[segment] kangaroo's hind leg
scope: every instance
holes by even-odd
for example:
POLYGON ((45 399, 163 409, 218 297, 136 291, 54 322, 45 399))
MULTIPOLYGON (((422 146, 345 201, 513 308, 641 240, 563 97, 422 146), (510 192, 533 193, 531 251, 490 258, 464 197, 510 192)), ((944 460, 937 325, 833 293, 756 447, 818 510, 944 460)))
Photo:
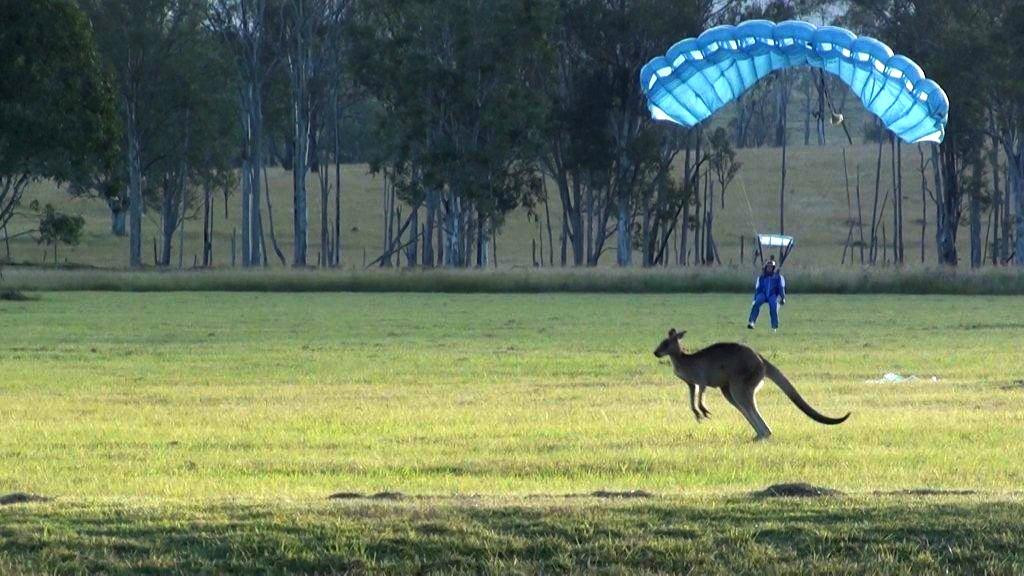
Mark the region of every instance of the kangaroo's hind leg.
POLYGON ((742 380, 735 380, 730 385, 722 387, 722 392, 725 397, 741 414, 755 430, 760 438, 761 432, 754 420, 751 417, 746 405, 740 401, 740 394, 736 394, 746 386, 742 380))
POLYGON ((739 409, 739 407, 736 403, 731 394, 730 387, 727 385, 721 388, 723 395, 727 400, 730 404, 739 409))
POLYGON ((752 378, 738 386, 734 386, 732 392, 739 409, 743 412, 748 421, 754 428, 757 434, 756 440, 763 440, 767 439, 772 435, 772 431, 760 414, 757 405, 755 396, 757 388, 760 384, 760 380, 755 380, 753 376, 752 378))

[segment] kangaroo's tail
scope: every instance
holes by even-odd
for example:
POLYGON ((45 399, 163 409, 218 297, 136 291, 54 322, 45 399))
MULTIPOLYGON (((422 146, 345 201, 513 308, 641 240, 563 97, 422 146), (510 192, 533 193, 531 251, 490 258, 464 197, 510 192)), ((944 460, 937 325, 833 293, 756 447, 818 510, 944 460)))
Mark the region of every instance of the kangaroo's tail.
POLYGON ((766 377, 772 380, 787 396, 799 409, 812 419, 822 424, 835 425, 839 424, 848 419, 851 414, 848 413, 840 418, 834 418, 826 416, 818 412, 806 402, 782 372, 767 360, 762 357, 765 367, 765 371, 766 377))

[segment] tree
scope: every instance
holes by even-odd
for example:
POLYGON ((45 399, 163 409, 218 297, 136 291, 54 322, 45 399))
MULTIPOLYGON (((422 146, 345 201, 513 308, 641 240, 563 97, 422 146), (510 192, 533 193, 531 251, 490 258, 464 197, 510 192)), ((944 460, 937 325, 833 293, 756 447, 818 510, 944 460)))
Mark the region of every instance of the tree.
MULTIPOLYGON (((294 246, 293 265, 299 267, 307 265, 308 237, 308 209, 307 176, 315 163, 315 113, 317 109, 317 96, 316 83, 322 79, 325 67, 323 56, 329 45, 328 38, 330 28, 341 19, 340 14, 348 2, 333 0, 285 0, 282 7, 282 21, 284 33, 284 51, 288 64, 292 110, 293 150, 291 157, 291 166, 293 181, 293 210, 294 246)), ((322 251, 328 247, 322 246, 322 251)))
MULTIPOLYGON (((988 62, 992 68, 985 74, 991 82, 989 95, 994 113, 994 137, 999 141, 1008 161, 1010 189, 1006 191, 1015 208, 1014 234, 1015 244, 1012 252, 1016 266, 1024 266, 1024 5, 1015 2, 999 1, 991 5, 992 41, 994 52, 988 62)), ((1006 202, 1004 220, 1008 223, 1010 202, 1006 202)), ((1011 231, 1007 228, 1003 232, 1005 238, 1011 231)), ((1000 177, 993 173, 993 178, 1000 177)))
POLYGON ((478 266, 487 265, 490 243, 506 212, 529 201, 539 189, 533 169, 540 143, 540 125, 547 110, 539 74, 547 54, 542 43, 546 12, 539 4, 514 0, 485 3, 469 0, 442 3, 425 0, 392 0, 357 3, 351 35, 353 72, 358 82, 381 100, 386 110, 378 126, 381 144, 374 162, 399 183, 409 182, 406 198, 414 202, 408 223, 398 227, 405 230, 419 209, 419 200, 427 203, 427 223, 424 233, 424 261, 433 264, 432 230, 436 218, 443 218, 443 240, 436 245, 446 266, 468 266, 475 246, 478 266))
POLYGON ((553 104, 545 140, 548 144, 543 164, 558 186, 576 264, 597 265, 607 239, 615 234, 618 265, 629 266, 632 260, 635 203, 660 176, 666 155, 673 156, 678 150, 664 150, 663 141, 650 117, 640 91, 636 88, 636 74, 645 62, 683 37, 699 35, 711 18, 713 2, 701 0, 678 1, 660 0, 576 0, 557 3, 557 24, 551 36, 556 50, 554 66, 546 86, 553 104), (607 228, 612 214, 617 217, 614 231, 607 228))
POLYGON ((106 203, 111 213, 111 233, 119 238, 127 235, 126 220, 129 205, 125 189, 122 166, 111 158, 104 170, 73 179, 68 188, 68 192, 73 196, 78 197, 99 199, 106 203))
POLYGON ((241 128, 242 187, 241 200, 242 227, 241 234, 241 258, 243 267, 261 264, 262 232, 260 202, 264 156, 264 93, 268 76, 276 60, 269 54, 270 42, 268 0, 214 0, 210 7, 208 25, 222 40, 234 57, 239 83, 237 90, 238 112, 241 128))
POLYGON ((0 85, 0 228, 6 228, 28 184, 44 179, 65 182, 87 179, 106 170, 111 162, 109 151, 115 148, 118 129, 110 85, 102 70, 87 20, 74 4, 66 0, 27 0, 0 3, 0 85))
MULTIPOLYGON (((58 245, 63 244, 71 246, 78 245, 80 241, 85 222, 82 216, 72 216, 56 211, 52 204, 47 204, 40 212, 40 218, 38 231, 39 235, 39 243, 44 243, 48 246, 53 246, 54 265, 58 265, 58 245)), ((33 209, 39 211, 38 203, 33 202, 33 209)))
POLYGON ((159 101, 170 84, 170 59, 176 43, 182 40, 182 29, 201 6, 201 0, 127 0, 116 2, 101 0, 78 0, 92 23, 103 60, 115 77, 124 142, 122 153, 128 187, 130 266, 142 266, 142 221, 144 205, 144 190, 149 170, 159 155, 152 142, 161 137, 172 120, 170 116, 161 114, 159 101))
POLYGON ((987 105, 986 75, 978 73, 978 67, 963 65, 962 54, 971 54, 972 61, 982 63, 990 60, 989 23, 985 12, 974 3, 967 3, 956 0, 854 0, 846 18, 852 26, 887 40, 896 52, 905 54, 924 68, 928 75, 941 85, 948 94, 951 107, 945 140, 933 152, 936 181, 936 241, 939 264, 956 266, 958 261, 957 234, 962 219, 964 194, 969 190, 973 167, 984 166, 977 158, 984 148, 987 105))
MULTIPOLYGON (((181 265, 185 221, 198 217, 202 190, 202 211, 204 216, 210 211, 206 208, 212 188, 223 188, 234 181, 233 174, 237 157, 238 125, 234 120, 235 102, 230 63, 203 22, 206 13, 196 10, 184 18, 178 28, 178 40, 169 48, 165 61, 166 88, 151 101, 159 116, 167 120, 161 130, 148 139, 150 162, 147 169, 148 178, 144 187, 144 197, 149 206, 159 211, 161 222, 159 265, 170 266, 174 235, 180 233, 179 261, 181 265)), ((208 218, 204 217, 204 226, 210 226, 208 218)), ((210 249, 204 245, 204 253, 210 249)))

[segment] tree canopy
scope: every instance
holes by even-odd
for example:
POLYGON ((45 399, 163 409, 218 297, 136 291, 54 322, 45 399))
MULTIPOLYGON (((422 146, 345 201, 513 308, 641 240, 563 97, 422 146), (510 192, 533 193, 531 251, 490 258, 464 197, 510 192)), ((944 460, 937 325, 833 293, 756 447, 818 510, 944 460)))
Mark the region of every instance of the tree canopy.
POLYGON ((111 86, 98 58, 88 21, 71 0, 26 0, 0 3, 0 85, 0 228, 8 223, 27 185, 34 180, 47 179, 64 182, 106 169, 113 163, 117 146, 118 130, 111 86))

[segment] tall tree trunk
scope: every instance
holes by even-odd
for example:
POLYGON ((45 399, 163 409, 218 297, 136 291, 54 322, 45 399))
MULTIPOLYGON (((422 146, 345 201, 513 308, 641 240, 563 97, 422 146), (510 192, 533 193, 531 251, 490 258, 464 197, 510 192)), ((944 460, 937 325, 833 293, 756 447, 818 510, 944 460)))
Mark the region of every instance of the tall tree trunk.
POLYGON ((416 267, 418 263, 419 247, 419 206, 414 206, 410 215, 410 222, 408 227, 409 233, 406 249, 406 261, 408 267, 416 267))
MULTIPOLYGON (((651 195, 645 192, 643 196, 641 234, 641 254, 643 267, 649 267, 653 265, 655 256, 654 251, 655 249, 653 237, 657 234, 657 230, 652 231, 652 213, 654 209, 651 202, 651 195)), ((659 190, 664 186, 660 180, 657 184, 659 190)))
POLYGON ((331 224, 329 216, 330 191, 330 177, 326 166, 326 162, 321 162, 318 173, 318 177, 320 185, 321 198, 320 207, 320 244, 321 248, 319 266, 328 268, 333 260, 331 234, 330 235, 331 224))
POLYGON ((970 194, 969 205, 970 211, 969 220, 971 247, 971 268, 980 268, 982 259, 981 203, 978 191, 972 191, 970 194))
POLYGON ((920 249, 920 262, 923 264, 926 260, 926 246, 927 212, 927 200, 928 194, 926 170, 923 149, 919 143, 918 148, 920 159, 921 191, 922 216, 921 220, 920 249))
POLYGON ((957 232, 960 220, 962 198, 957 166, 957 154, 954 141, 948 141, 939 146, 939 154, 941 158, 942 186, 936 195, 940 199, 939 214, 939 219, 936 226, 937 230, 938 262, 942 265, 956 266, 958 262, 957 244, 957 232))
POLYGON ((424 230, 422 256, 422 265, 427 268, 435 266, 435 259, 433 241, 436 216, 438 201, 438 194, 436 190, 429 187, 426 191, 426 224, 424 230))
MULTIPOLYGON (((879 138, 878 152, 876 163, 876 174, 875 189, 872 212, 872 218, 870 240, 869 260, 872 265, 876 264, 877 256, 877 229, 879 217, 878 215, 880 191, 880 186, 881 166, 884 138, 884 133, 879 138)), ((881 126, 878 122, 879 129, 881 130, 881 126)))
POLYGON ((632 261, 631 224, 632 215, 629 194, 619 191, 617 205, 618 210, 617 229, 617 264, 621 267, 627 267, 631 265, 632 261))
POLYGON ((273 210, 269 185, 269 179, 265 165, 263 169, 264 193, 264 197, 266 201, 266 205, 268 218, 269 230, 272 246, 282 266, 287 266, 285 255, 279 246, 275 231, 274 222, 273 210))
POLYGON ((204 184, 204 190, 203 213, 203 250, 202 267, 207 268, 212 265, 212 228, 213 192, 212 187, 208 184, 204 184))
POLYGON ((127 235, 126 225, 127 221, 127 212, 122 206, 111 206, 111 233, 117 237, 123 237, 127 235))
POLYGON ((704 209, 701 197, 701 183, 700 176, 697 174, 694 190, 694 196, 696 200, 694 207, 694 217, 693 250, 694 254, 693 263, 695 265, 703 264, 702 237, 703 214, 704 209))
POLYGON ((488 221, 484 215, 477 210, 477 232, 476 236, 477 240, 476 251, 476 266, 481 269, 487 267, 490 247, 488 225, 488 221))
MULTIPOLYGON (((1003 233, 1001 239, 1001 249, 1000 258, 1005 263, 1010 259, 1011 255, 1010 241, 1013 234, 1011 225, 1012 203, 1015 196, 1012 189, 1013 174, 1014 168, 1009 164, 1014 161, 1012 158, 1008 158, 1005 174, 1002 215, 1003 219, 1002 227, 1003 233)), ((1020 228, 1018 228, 1016 237, 1020 239, 1020 228)), ((1019 205, 1017 214, 1021 214, 1019 205)))
POLYGON ((142 210, 143 206, 142 187, 141 142, 140 128, 137 123, 137 113, 135 101, 131 98, 128 103, 126 134, 128 141, 129 204, 130 208, 130 265, 137 268, 142 266, 142 210))
POLYGON ((812 85, 815 81, 814 73, 813 69, 807 69, 807 78, 805 84, 805 104, 804 127, 804 146, 809 146, 810 142, 810 127, 812 114, 811 111, 811 101, 812 85))
POLYGON ((893 231, 892 246, 893 262, 899 264, 899 252, 898 243, 900 216, 900 205, 899 189, 897 183, 897 170, 896 166, 897 160, 896 138, 895 133, 889 132, 891 159, 891 170, 893 197, 893 231))
POLYGON ((161 218, 161 249, 160 254, 157 264, 165 267, 170 266, 173 236, 178 224, 178 199, 169 182, 165 182, 164 188, 162 193, 161 218))
POLYGON ((1004 145, 1006 149, 1008 165, 1010 172, 1010 187, 1012 191, 1013 203, 1015 207, 1015 219, 1014 224, 1015 240, 1013 254, 1013 261, 1016 266, 1024 266, 1024 150, 1022 146, 1012 147, 1008 145, 1004 145))
POLYGON ((563 205, 562 222, 562 228, 560 240, 560 265, 564 268, 568 264, 567 249, 570 237, 569 224, 569 220, 568 213, 563 205))
POLYGON ((860 170, 858 165, 856 175, 855 191, 858 213, 857 217, 859 233, 859 248, 860 264, 863 266, 865 262, 865 249, 866 245, 864 233, 863 212, 862 208, 861 185, 860 170))
POLYGON ((708 195, 706 203, 707 211, 705 229, 705 260, 706 264, 713 264, 716 260, 715 245, 713 232, 714 212, 714 196, 715 192, 714 183, 708 177, 708 195))
POLYGON ((341 157, 340 132, 341 128, 340 117, 340 100, 336 91, 334 103, 334 157, 335 179, 334 219, 333 230, 333 246, 332 251, 333 259, 332 266, 337 267, 341 267, 341 195, 342 191, 341 170, 341 165, 342 161, 341 157))
MULTIPOLYGON (((553 267, 554 263, 554 256, 553 237, 549 204, 549 200, 547 188, 546 179, 542 176, 545 213, 545 217, 548 240, 549 266, 553 267)), ((543 252, 541 255, 541 259, 543 259, 543 252)))
MULTIPOLYGON (((685 191, 686 195, 683 200, 682 215, 680 225, 679 246, 677 259, 680 266, 688 266, 689 262, 688 253, 688 240, 690 213, 690 196, 685 191)), ((689 190, 689 184, 686 184, 686 190, 689 190)))
POLYGON ((185 228, 187 211, 187 196, 183 188, 181 196, 181 207, 179 239, 178 262, 178 268, 179 270, 183 268, 184 256, 184 244, 186 232, 185 228))
POLYGON ((294 242, 293 267, 303 267, 307 266, 308 212, 306 180, 309 164, 310 125, 310 115, 311 111, 309 89, 314 15, 309 13, 307 0, 292 0, 294 27, 289 56, 291 75, 294 151, 292 159, 293 193, 293 216, 294 242))
MULTIPOLYGON (((594 214, 595 210, 594 201, 593 187, 588 185, 585 192, 586 202, 586 218, 587 216, 586 229, 585 248, 587 263, 589 265, 593 265, 595 256, 594 251, 594 214)), ((580 186, 575 181, 573 186, 580 186)))
POLYGON ((463 233, 463 216, 461 212, 462 204, 461 199, 458 194, 450 191, 448 205, 445 213, 447 233, 445 239, 445 266, 455 268, 462 267, 463 263, 462 252, 462 247, 464 242, 463 233))

